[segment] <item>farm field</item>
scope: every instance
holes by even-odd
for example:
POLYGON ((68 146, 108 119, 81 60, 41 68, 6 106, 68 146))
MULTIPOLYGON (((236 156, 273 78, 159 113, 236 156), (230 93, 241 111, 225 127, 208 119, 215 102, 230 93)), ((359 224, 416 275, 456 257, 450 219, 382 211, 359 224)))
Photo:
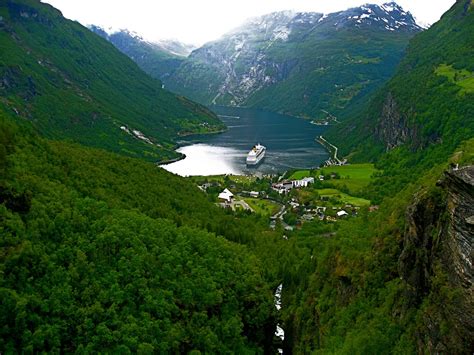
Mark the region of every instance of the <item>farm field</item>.
POLYGON ((262 214, 260 215, 269 217, 275 214, 279 211, 280 207, 281 206, 276 203, 268 200, 263 199, 251 198, 244 198, 244 201, 248 203, 251 208, 257 213, 262 214))

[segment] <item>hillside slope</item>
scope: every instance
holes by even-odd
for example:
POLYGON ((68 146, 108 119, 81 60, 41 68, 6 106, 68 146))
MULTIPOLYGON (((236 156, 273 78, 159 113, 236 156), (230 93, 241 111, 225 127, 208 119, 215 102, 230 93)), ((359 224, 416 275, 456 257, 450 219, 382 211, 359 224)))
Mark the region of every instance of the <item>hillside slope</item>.
MULTIPOLYGON (((388 152, 399 160, 400 164, 407 167, 420 163, 419 159, 436 158, 438 162, 446 159, 463 140, 470 138, 474 135, 474 47, 474 13, 471 2, 467 0, 459 0, 442 18, 427 31, 416 36, 410 43, 406 55, 393 78, 373 97, 365 112, 336 127, 329 133, 329 137, 338 141, 341 149, 345 154, 355 150, 354 158, 360 160, 373 159, 384 152, 388 152)), ((429 167, 432 162, 426 161, 424 168, 429 167)))
POLYGON ((46 140, 11 123, 0 110, 0 297, 0 353, 37 352, 107 352, 186 353, 195 350, 211 353, 249 353, 270 351, 275 323, 272 291, 262 277, 264 270, 250 248, 228 241, 232 240, 250 245, 261 227, 259 222, 251 217, 238 219, 216 206, 194 185, 157 167, 152 163, 74 144, 46 140))
POLYGON ((87 145, 104 148, 132 156, 137 156, 156 161, 176 156, 171 149, 176 135, 193 132, 206 132, 222 129, 222 125, 216 116, 207 109, 188 100, 161 89, 161 83, 151 78, 143 72, 128 58, 106 41, 75 22, 64 19, 60 12, 50 6, 34 0, 7 0, 0 3, 0 43, 1 47, 0 68, 0 105, 9 112, 32 123, 37 129, 48 137, 67 138, 87 145))
MULTIPOLYGON (((344 221, 332 238, 317 236, 311 231, 318 226, 305 225, 293 236, 295 243, 308 251, 298 264, 292 262, 290 275, 285 275, 284 320, 288 348, 295 353, 316 353, 369 354, 389 353, 402 354, 443 353, 470 354, 474 346, 474 276, 473 244, 474 226, 474 121, 472 81, 474 66, 474 6, 471 0, 459 0, 435 25, 412 40, 406 56, 392 80, 373 97, 366 113, 334 128, 330 138, 348 152, 355 148, 352 158, 361 160, 374 159, 380 170, 365 193, 372 202, 379 204, 378 212, 362 213, 361 218, 344 221)), ((302 249, 294 247, 292 253, 302 249)))
POLYGON ((253 19, 214 42, 209 43, 191 53, 188 59, 171 75, 163 80, 167 87, 204 104, 251 106, 294 115, 316 118, 325 118, 328 112, 336 116, 359 106, 370 92, 381 85, 391 76, 403 53, 409 39, 421 29, 410 14, 394 3, 382 5, 367 5, 327 15, 316 13, 277 12, 253 19))

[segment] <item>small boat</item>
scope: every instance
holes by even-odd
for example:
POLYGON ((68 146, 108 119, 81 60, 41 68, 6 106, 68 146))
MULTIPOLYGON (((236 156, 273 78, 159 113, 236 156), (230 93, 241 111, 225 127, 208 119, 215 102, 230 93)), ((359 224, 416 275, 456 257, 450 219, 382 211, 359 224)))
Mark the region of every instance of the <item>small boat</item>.
POLYGON ((250 151, 247 156, 246 161, 247 165, 256 165, 264 158, 266 150, 266 147, 260 144, 256 144, 250 151))

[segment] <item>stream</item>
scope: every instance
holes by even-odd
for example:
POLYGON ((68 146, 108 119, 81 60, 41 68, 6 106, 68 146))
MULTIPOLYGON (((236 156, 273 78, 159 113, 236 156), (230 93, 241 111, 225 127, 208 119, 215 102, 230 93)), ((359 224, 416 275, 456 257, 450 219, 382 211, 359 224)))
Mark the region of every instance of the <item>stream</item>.
MULTIPOLYGON (((282 306, 281 296, 282 294, 283 284, 280 284, 277 288, 275 292, 274 299, 274 303, 277 310, 280 311, 282 306)), ((277 324, 275 332, 275 336, 276 336, 283 342, 285 337, 285 333, 284 329, 279 325, 281 324, 277 324)), ((277 348, 279 354, 283 354, 283 349, 281 348, 277 348)))

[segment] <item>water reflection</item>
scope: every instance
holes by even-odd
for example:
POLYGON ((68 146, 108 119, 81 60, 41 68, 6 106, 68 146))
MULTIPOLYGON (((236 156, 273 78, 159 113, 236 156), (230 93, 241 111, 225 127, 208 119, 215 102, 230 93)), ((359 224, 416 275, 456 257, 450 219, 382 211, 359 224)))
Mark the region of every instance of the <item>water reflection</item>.
POLYGON ((220 147, 203 144, 195 144, 188 146, 182 147, 176 151, 186 155, 185 159, 168 165, 162 166, 167 170, 178 175, 183 176, 208 175, 235 174, 243 173, 232 163, 240 158, 245 159, 245 152, 240 152, 235 149, 227 147, 220 147))
POLYGON ((316 167, 322 162, 327 159, 328 155, 324 148, 314 140, 325 131, 325 127, 312 125, 307 121, 283 115, 253 109, 213 107, 213 110, 218 113, 229 129, 224 133, 216 135, 187 137, 186 141, 180 143, 185 146, 178 150, 186 155, 186 159, 163 167, 172 172, 183 176, 196 175, 233 174, 264 173, 275 173, 297 168, 311 168, 316 167), (246 154, 256 142, 267 146, 267 152, 264 161, 256 167, 248 168, 245 163, 246 154))

